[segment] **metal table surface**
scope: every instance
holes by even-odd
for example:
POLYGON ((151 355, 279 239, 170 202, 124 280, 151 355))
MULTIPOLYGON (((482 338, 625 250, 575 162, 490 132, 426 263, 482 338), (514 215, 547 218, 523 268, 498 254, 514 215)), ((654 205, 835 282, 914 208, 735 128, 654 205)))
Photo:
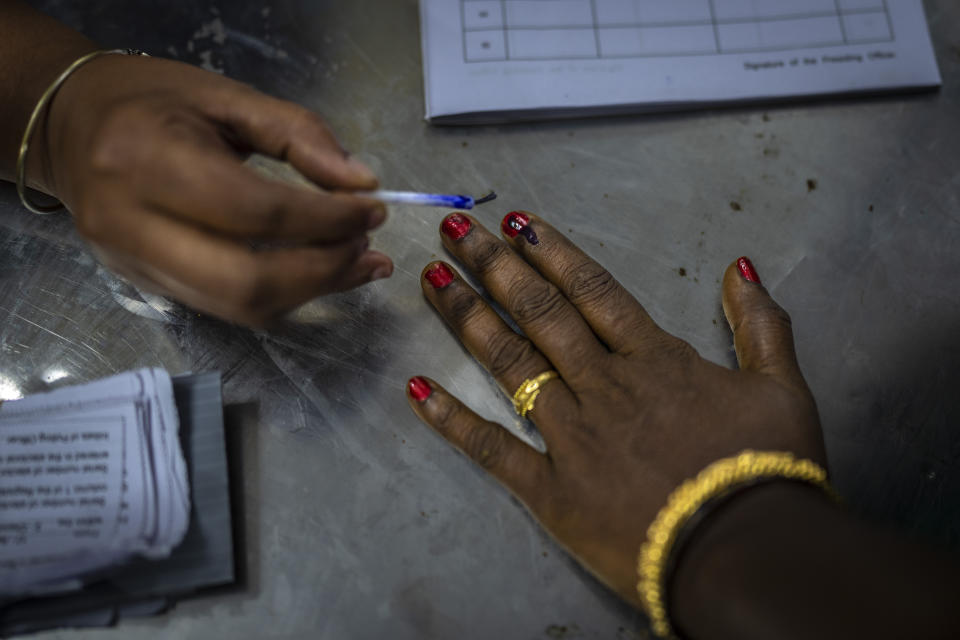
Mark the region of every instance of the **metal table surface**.
MULTIPOLYGON (((415 0, 273 1, 211 5, 180 0, 158 3, 46 1, 35 3, 109 46, 134 46, 212 68, 317 110, 389 187, 479 193, 493 187, 502 198, 478 213, 492 227, 507 210, 524 207, 548 216, 631 289, 661 324, 716 361, 733 364, 731 338, 719 305, 719 277, 731 259, 750 254, 771 291, 793 315, 801 362, 820 405, 835 482, 855 510, 954 548, 960 547, 960 278, 960 39, 960 5, 952 0, 925 1, 945 84, 940 93, 822 101, 680 114, 469 128, 435 128, 424 123, 417 11, 415 0)), ((510 421, 509 405, 424 301, 416 279, 425 262, 443 253, 437 231, 441 211, 397 208, 372 244, 394 256, 395 276, 351 293, 312 302, 276 331, 254 332, 211 319, 137 291, 96 264, 64 215, 37 217, 21 209, 10 184, 0 187, 0 395, 12 397, 144 365, 163 365, 173 372, 220 370, 243 478, 236 484, 246 565, 241 587, 181 603, 168 616, 124 622, 119 630, 50 633, 41 637, 207 638, 646 638, 645 622, 576 566, 503 490, 419 422, 406 405, 402 386, 411 374, 426 373, 443 382, 486 416, 510 421)))

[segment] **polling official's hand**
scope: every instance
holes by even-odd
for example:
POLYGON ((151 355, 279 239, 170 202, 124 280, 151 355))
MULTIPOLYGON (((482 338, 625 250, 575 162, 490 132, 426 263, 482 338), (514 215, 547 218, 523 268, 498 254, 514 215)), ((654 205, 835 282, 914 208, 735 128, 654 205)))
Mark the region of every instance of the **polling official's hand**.
POLYGON ((176 61, 108 54, 86 64, 67 80, 51 105, 41 153, 45 161, 39 184, 62 200, 75 216, 77 227, 104 263, 128 278, 203 311, 240 323, 260 325, 319 295, 345 290, 391 274, 393 265, 386 255, 368 250, 367 232, 383 223, 386 213, 381 203, 342 193, 325 193, 266 179, 241 163, 254 150, 289 162, 309 179, 330 190, 374 189, 378 182, 369 169, 347 156, 320 117, 297 105, 273 98, 232 80, 176 61))
POLYGON ((660 329, 638 302, 605 270, 544 220, 526 212, 508 214, 502 226, 505 241, 488 232, 473 218, 458 214, 449 215, 441 227, 445 247, 516 322, 526 335, 517 334, 473 288, 445 263, 432 263, 423 271, 423 293, 475 357, 492 374, 510 397, 524 380, 554 369, 560 376, 545 383, 530 415, 548 444, 548 455, 542 455, 510 435, 501 425, 484 420, 432 379, 416 377, 408 385, 408 398, 417 415, 506 485, 583 565, 626 600, 637 605, 637 555, 649 525, 673 489, 711 463, 746 449, 787 451, 825 465, 825 454, 816 407, 796 361, 789 317, 770 297, 747 260, 731 263, 723 278, 723 306, 734 337, 740 369, 736 372, 702 359, 690 345, 660 329))

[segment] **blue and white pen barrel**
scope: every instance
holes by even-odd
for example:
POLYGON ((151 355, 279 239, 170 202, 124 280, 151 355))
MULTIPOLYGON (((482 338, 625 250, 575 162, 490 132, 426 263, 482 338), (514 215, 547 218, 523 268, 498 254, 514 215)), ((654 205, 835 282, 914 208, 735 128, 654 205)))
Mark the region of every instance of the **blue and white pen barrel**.
POLYGON ((441 207, 465 210, 471 210, 475 205, 475 201, 471 196, 443 194, 433 194, 410 192, 379 190, 377 191, 358 194, 363 196, 380 200, 386 203, 441 207))

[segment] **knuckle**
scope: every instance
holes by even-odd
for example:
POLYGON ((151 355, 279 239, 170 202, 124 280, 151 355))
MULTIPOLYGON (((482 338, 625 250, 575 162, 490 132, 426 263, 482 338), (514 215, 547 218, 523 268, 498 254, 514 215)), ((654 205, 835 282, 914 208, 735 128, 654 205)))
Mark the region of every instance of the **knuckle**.
POLYGON ((506 432, 498 426, 487 424, 483 424, 475 427, 469 431, 464 442, 464 451, 482 467, 488 470, 502 465, 506 447, 506 432))
POLYGON ((288 210, 286 204, 281 198, 273 197, 272 192, 264 193, 263 198, 257 207, 255 215, 257 219, 250 221, 257 226, 257 231, 263 234, 268 235, 272 233, 285 228, 289 222, 288 210))
POLYGON ((291 122, 295 131, 316 130, 321 130, 326 133, 327 128, 324 120, 319 115, 312 111, 298 105, 294 107, 294 111, 292 115, 291 122))
POLYGON ((274 132, 274 139, 273 144, 278 150, 278 154, 282 159, 287 160, 291 149, 295 141, 305 139, 317 140, 319 134, 321 140, 331 136, 324 120, 314 112, 298 105, 292 104, 285 104, 291 111, 285 122, 285 126, 278 127, 274 132))
POLYGON ((685 365, 699 358, 698 352, 688 342, 666 333, 663 333, 651 339, 650 349, 662 360, 677 365, 685 365))
POLYGON ((645 322, 643 318, 635 316, 624 318, 618 318, 619 331, 622 336, 629 339, 635 344, 646 342, 651 339, 655 340, 661 329, 649 322, 645 322))
POLYGON ((179 140, 188 141, 197 140, 199 132, 205 128, 203 123, 194 114, 176 109, 156 113, 150 112, 143 117, 155 120, 156 127, 168 137, 179 140))
POLYGON ((768 322, 779 325, 785 328, 792 329, 792 319, 789 313, 783 308, 774 302, 771 301, 771 305, 766 312, 768 322))
POLYGON ((768 329, 781 329, 792 330, 792 320, 788 312, 772 300, 768 299, 755 307, 747 310, 740 320, 735 330, 754 331, 768 329))
POLYGON ((172 141, 191 141, 210 133, 202 133, 206 125, 190 113, 175 109, 166 109, 139 103, 134 99, 128 99, 107 107, 91 137, 88 158, 93 171, 107 175, 120 173, 128 174, 139 169, 153 169, 157 158, 155 151, 159 145, 172 141))
POLYGON ((514 282, 508 291, 506 299, 508 309, 518 323, 524 325, 533 323, 543 318, 557 315, 565 304, 565 300, 557 287, 545 281, 533 282, 522 279, 514 282))
POLYGON ((462 290, 455 294, 450 302, 447 310, 449 321, 453 326, 462 328, 466 326, 484 310, 484 302, 475 294, 471 291, 466 291, 462 290))
POLYGON ((492 239, 483 243, 472 252, 471 259, 471 265, 473 272, 482 277, 498 269, 508 257, 510 250, 501 242, 492 239))
POLYGON ((97 174, 113 174, 121 165, 127 164, 120 159, 130 160, 124 145, 120 144, 113 136, 106 132, 101 131, 93 141, 90 148, 90 167, 97 174))
POLYGON ((462 406, 457 402, 446 396, 441 396, 437 397, 443 401, 434 403, 432 408, 433 414, 433 420, 436 427, 441 433, 449 433, 458 420, 461 413, 462 406))
POLYGON ((568 269, 562 276, 560 281, 563 289, 572 303, 578 306, 593 306, 613 297, 618 289, 618 284, 615 279, 606 269, 595 263, 590 262, 568 269))
POLYGON ((494 333, 488 337, 483 349, 487 356, 488 370, 495 378, 501 378, 511 371, 520 369, 523 364, 533 359, 536 355, 535 349, 529 341, 510 331, 506 331, 494 333))
POLYGON ((750 369, 763 372, 768 371, 776 371, 783 363, 783 359, 780 354, 760 350, 755 352, 751 352, 748 357, 750 369))
POLYGON ((686 341, 669 335, 669 339, 664 341, 664 352, 672 359, 682 362, 688 362, 699 358, 699 353, 686 341))

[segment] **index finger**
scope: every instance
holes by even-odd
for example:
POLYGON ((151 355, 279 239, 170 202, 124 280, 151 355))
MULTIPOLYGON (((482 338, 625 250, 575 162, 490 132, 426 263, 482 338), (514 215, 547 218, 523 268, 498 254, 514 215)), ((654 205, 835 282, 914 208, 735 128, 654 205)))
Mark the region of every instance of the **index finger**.
POLYGON ((272 97, 238 84, 239 91, 235 88, 209 108, 214 111, 214 117, 229 125, 242 139, 256 150, 276 158, 289 162, 307 178, 325 187, 349 190, 371 190, 377 188, 378 180, 371 170, 346 152, 322 118, 313 112, 297 104, 272 97))
POLYGON ((386 208, 377 201, 345 194, 332 194, 263 177, 239 161, 232 151, 193 142, 176 141, 168 144, 164 154, 156 159, 150 173, 151 179, 141 185, 149 203, 180 219, 236 237, 287 240, 299 243, 333 243, 360 236, 380 225, 386 218, 386 208))
POLYGON ((553 227, 534 214, 524 211, 507 213, 501 226, 501 230, 513 248, 548 280, 554 284, 577 309, 595 333, 612 351, 626 354, 663 344, 665 340, 675 339, 657 325, 642 306, 609 272, 553 227), (531 231, 538 240, 535 244, 528 240, 531 231))

